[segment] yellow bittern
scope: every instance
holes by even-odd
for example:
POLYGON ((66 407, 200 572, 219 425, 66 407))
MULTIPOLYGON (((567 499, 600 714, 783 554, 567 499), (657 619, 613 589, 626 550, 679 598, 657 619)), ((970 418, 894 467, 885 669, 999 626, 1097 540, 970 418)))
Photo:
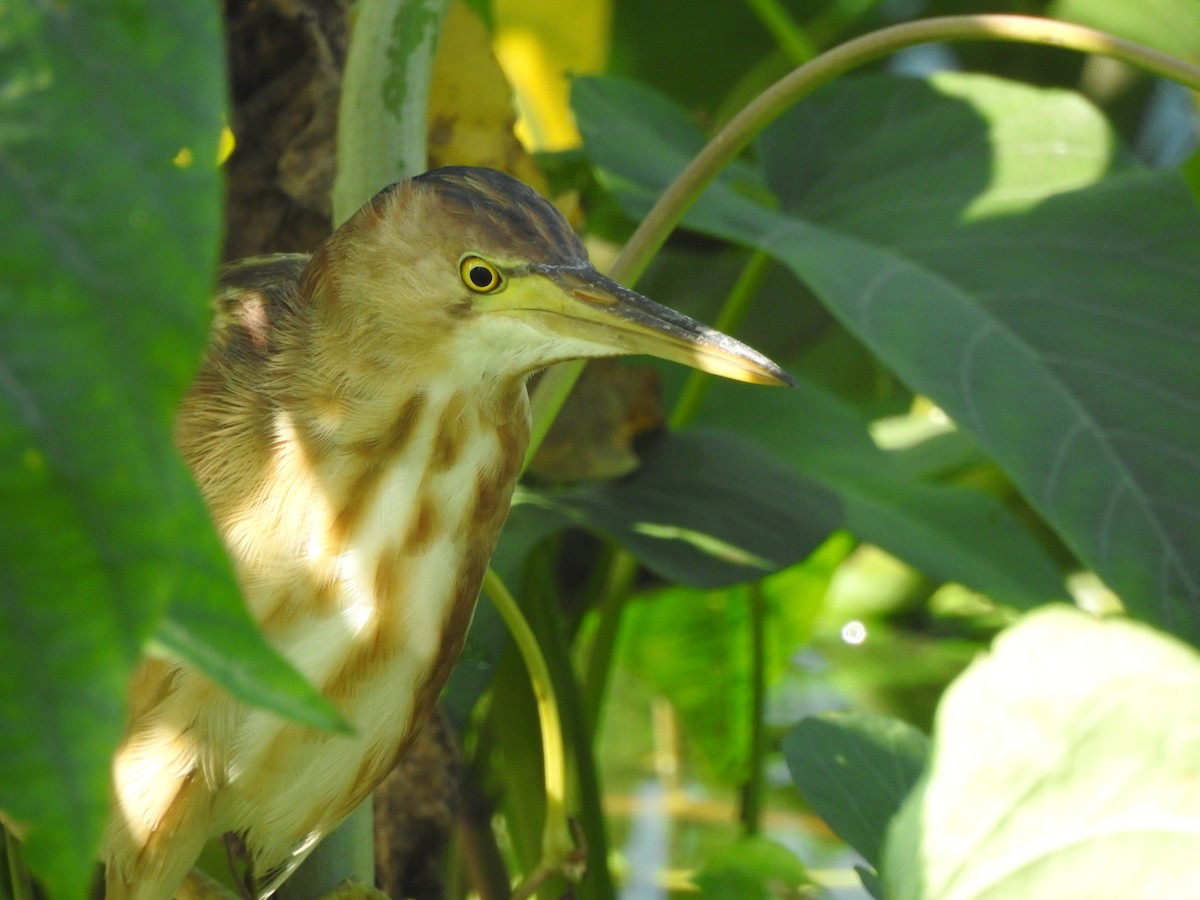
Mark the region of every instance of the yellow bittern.
POLYGON ((236 263, 223 274, 209 349, 177 422, 177 442, 205 497, 251 612, 273 645, 343 711, 353 735, 323 733, 246 706, 185 664, 147 658, 134 675, 128 732, 114 760, 114 803, 104 842, 107 897, 164 900, 177 890, 208 838, 233 832, 247 848, 257 896, 267 896, 381 781, 432 710, 461 646, 527 447, 531 420, 525 381, 533 371, 567 359, 645 353, 751 383, 786 383, 786 373, 752 349, 618 285, 592 268, 582 243, 555 208, 525 184, 494 170, 457 167, 436 170, 384 189, 311 255, 283 255, 236 263))

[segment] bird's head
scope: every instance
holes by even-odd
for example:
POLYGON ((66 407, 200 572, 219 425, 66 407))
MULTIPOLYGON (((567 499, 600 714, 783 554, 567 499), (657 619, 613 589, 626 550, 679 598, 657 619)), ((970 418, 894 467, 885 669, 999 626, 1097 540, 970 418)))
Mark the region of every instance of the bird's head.
POLYGON ((447 166, 386 188, 343 225, 316 254, 305 273, 306 288, 323 322, 338 331, 338 345, 353 348, 361 361, 387 368, 402 366, 410 377, 416 368, 439 372, 454 370, 473 380, 514 378, 567 359, 644 353, 738 380, 766 384, 790 384, 790 378, 775 364, 746 345, 625 288, 594 270, 582 242, 556 208, 524 183, 495 170, 447 166))

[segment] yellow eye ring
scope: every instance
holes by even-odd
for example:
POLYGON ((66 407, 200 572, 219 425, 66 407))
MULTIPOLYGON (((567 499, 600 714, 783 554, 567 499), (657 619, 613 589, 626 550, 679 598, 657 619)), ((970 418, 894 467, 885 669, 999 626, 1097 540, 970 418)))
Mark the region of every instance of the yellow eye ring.
POLYGON ((465 256, 460 263, 460 275, 465 285, 474 292, 483 293, 489 293, 498 290, 502 284, 502 278, 498 269, 491 263, 477 256, 465 256))

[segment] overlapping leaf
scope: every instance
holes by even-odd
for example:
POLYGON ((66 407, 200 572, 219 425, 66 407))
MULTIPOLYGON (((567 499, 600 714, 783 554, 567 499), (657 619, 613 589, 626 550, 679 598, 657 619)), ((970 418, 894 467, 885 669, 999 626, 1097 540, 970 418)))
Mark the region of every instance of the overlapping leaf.
POLYGON ((1200 660, 1193 649, 1136 623, 1121 620, 1099 621, 1065 607, 1050 607, 1030 614, 998 639, 991 655, 975 663, 948 691, 938 711, 929 768, 888 829, 881 873, 889 898, 1111 897, 1172 896, 1200 882, 1200 784, 1195 775, 1200 745, 1200 660))
MULTIPOLYGON (((915 389, 932 397, 980 442, 1088 567, 1095 569, 1135 612, 1193 640, 1200 639, 1200 469, 1194 449, 1200 445, 1200 306, 1193 301, 1200 274, 1200 215, 1178 177, 1141 168, 1122 152, 1102 117, 1079 96, 955 74, 928 82, 885 78, 845 79, 807 100, 765 134, 760 147, 763 169, 783 208, 772 210, 717 183, 686 218, 691 227, 770 250, 810 285, 834 313, 915 389)), ((577 85, 576 106, 589 149, 634 211, 641 209, 665 186, 664 172, 681 168, 698 137, 680 112, 627 86, 589 80, 577 85)))
POLYGON ((1124 0, 1056 0, 1048 7, 1047 14, 1109 32, 1128 39, 1137 41, 1184 59, 1195 59, 1200 48, 1200 8, 1190 0, 1145 0, 1137 4, 1130 4, 1124 0))
POLYGON ((853 713, 829 713, 804 719, 784 738, 784 752, 793 778, 809 805, 873 866, 879 867, 888 824, 922 773, 929 751, 928 740, 920 731, 902 721, 881 716, 853 713))
MULTIPOLYGON (((508 584, 517 584, 522 565, 535 544, 555 532, 575 526, 597 532, 631 551, 649 570, 674 583, 705 589, 758 580, 804 559, 842 523, 842 508, 836 497, 820 485, 799 475, 751 441, 731 433, 697 429, 683 433, 664 434, 641 446, 642 464, 634 474, 620 480, 561 488, 519 488, 492 564, 508 584)), ((454 715, 465 715, 484 688, 505 639, 495 613, 483 606, 477 615, 462 658, 448 690, 448 703, 454 715)), ((705 648, 699 648, 692 661, 705 659, 705 648)))
POLYGON ((634 475, 619 481, 553 491, 523 492, 516 501, 535 504, 567 523, 599 530, 637 555, 645 565, 669 581, 699 587, 714 587, 758 579, 804 558, 842 522, 842 509, 835 495, 780 463, 754 443, 729 433, 698 430, 664 435, 645 447, 641 467, 634 475))
POLYGON ((836 494, 845 512, 845 527, 861 540, 876 544, 940 580, 959 582, 1013 607, 1028 608, 1063 596, 1063 580, 1045 549, 996 498, 972 489, 926 483, 907 476, 890 456, 872 442, 864 420, 839 401, 802 381, 795 391, 763 394, 751 405, 723 383, 714 384, 701 421, 728 427, 759 439, 779 456, 836 494))

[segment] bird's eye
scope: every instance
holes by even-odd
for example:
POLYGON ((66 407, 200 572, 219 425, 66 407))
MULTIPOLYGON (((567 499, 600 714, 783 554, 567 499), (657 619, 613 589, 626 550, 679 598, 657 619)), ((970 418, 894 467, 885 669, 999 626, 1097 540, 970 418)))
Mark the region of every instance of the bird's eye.
POLYGON ((463 281, 471 290, 482 293, 488 293, 496 290, 502 285, 502 279, 499 271, 493 264, 477 256, 467 256, 460 262, 460 274, 463 281))

